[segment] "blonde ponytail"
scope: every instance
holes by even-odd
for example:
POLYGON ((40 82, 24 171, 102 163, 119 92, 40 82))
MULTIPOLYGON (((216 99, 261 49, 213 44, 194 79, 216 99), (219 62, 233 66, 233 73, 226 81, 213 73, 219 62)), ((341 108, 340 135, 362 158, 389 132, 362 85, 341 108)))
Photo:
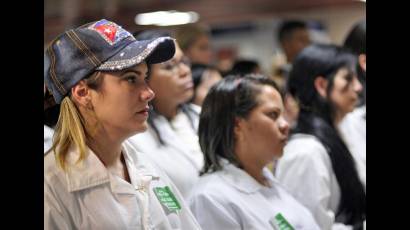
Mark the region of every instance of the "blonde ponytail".
MULTIPOLYGON (((75 147, 79 154, 79 158, 77 159, 77 163, 85 159, 85 157, 87 146, 87 138, 89 138, 88 134, 96 132, 93 129, 87 130, 86 124, 83 117, 80 113, 77 107, 69 96, 66 96, 62 101, 60 107, 60 112, 57 124, 56 125, 54 134, 53 139, 53 143, 51 149, 46 152, 54 151, 57 163, 63 170, 66 170, 65 158, 71 146, 75 147)), ((85 79, 87 85, 91 88, 97 90, 102 83, 102 78, 100 72, 94 72, 89 78, 85 79)))

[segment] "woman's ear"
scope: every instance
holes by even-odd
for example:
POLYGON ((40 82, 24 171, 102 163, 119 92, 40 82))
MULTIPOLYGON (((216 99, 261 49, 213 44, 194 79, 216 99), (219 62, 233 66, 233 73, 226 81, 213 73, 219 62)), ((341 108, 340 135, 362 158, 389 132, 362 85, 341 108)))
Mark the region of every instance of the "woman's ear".
POLYGON ((243 119, 241 118, 235 117, 234 128, 234 133, 235 137, 239 139, 239 141, 242 137, 243 123, 243 119))
POLYGON ((314 81, 314 86, 317 91, 321 97, 322 96, 323 98, 327 98, 327 92, 328 80, 321 76, 318 76, 314 81))
POLYGON ((366 54, 360 54, 358 58, 359 64, 362 70, 366 72, 366 54))
POLYGON ((85 81, 81 80, 81 81, 77 83, 73 88, 72 86, 71 92, 72 98, 73 98, 75 102, 82 106, 87 108, 90 106, 91 100, 91 92, 89 88, 86 84, 85 81))

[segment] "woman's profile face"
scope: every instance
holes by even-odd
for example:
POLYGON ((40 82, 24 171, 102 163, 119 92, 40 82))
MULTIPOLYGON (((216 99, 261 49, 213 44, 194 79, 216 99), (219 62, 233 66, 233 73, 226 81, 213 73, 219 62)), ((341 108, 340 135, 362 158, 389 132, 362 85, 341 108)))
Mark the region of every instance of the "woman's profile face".
POLYGON ((241 162, 252 162, 258 164, 258 166, 264 166, 274 159, 278 159, 282 156, 284 147, 288 138, 289 126, 283 117, 283 104, 281 96, 278 91, 271 86, 266 85, 261 87, 260 92, 256 97, 258 105, 252 110, 247 118, 241 118, 238 122, 237 126, 240 127, 238 133, 241 137, 237 140, 244 143, 237 145, 242 147, 245 151, 236 151, 239 152, 246 152, 242 156, 238 156, 241 162))
POLYGON ((148 102, 154 98, 154 93, 148 86, 146 82, 147 66, 145 62, 131 68, 117 72, 102 72, 103 78, 100 88, 96 91, 91 89, 91 99, 93 110, 98 121, 98 124, 101 125, 104 130, 113 134, 118 134, 128 136, 147 130, 148 106, 148 102))
POLYGON ((212 60, 212 53, 210 43, 208 36, 204 35, 203 35, 199 37, 198 37, 186 51, 186 55, 190 58, 191 61, 195 63, 210 64, 212 60))
POLYGON ((193 83, 191 71, 188 63, 184 60, 182 51, 176 43, 176 49, 174 57, 170 60, 166 62, 152 65, 151 72, 149 79, 149 85, 155 93, 156 97, 153 103, 159 102, 164 103, 162 102, 171 103, 177 105, 184 103, 188 101, 192 98, 193 94, 193 83))
POLYGON ((330 99, 336 108, 336 112, 340 114, 344 115, 352 111, 355 107, 358 101, 359 95, 362 89, 362 86, 358 79, 356 74, 351 71, 347 68, 342 68, 337 71, 333 81, 333 88, 330 93, 330 99))

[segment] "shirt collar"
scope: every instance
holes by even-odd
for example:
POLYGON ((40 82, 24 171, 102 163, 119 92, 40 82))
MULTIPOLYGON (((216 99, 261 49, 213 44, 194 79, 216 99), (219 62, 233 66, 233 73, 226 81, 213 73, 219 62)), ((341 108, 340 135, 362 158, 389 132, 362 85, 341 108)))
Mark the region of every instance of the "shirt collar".
MULTIPOLYGON (((265 187, 258 182, 246 172, 243 170, 230 163, 225 159, 221 159, 221 162, 223 169, 221 173, 222 178, 238 190, 242 192, 250 194, 257 192, 265 187)), ((274 184, 273 174, 267 168, 263 168, 263 175, 268 181, 271 186, 274 184)))
MULTIPOLYGON (((74 149, 76 148, 71 148, 68 153, 66 158, 67 170, 66 177, 69 191, 72 192, 94 187, 106 183, 110 183, 112 189, 117 191, 119 187, 115 186, 115 183, 112 183, 112 176, 103 164, 91 149, 87 148, 86 151, 86 157, 82 162, 76 163, 80 153, 74 149)), ((146 167, 146 163, 139 159, 137 151, 129 145, 123 143, 122 150, 132 184, 137 191, 142 186, 152 179, 159 178, 155 172, 151 169, 146 167)))

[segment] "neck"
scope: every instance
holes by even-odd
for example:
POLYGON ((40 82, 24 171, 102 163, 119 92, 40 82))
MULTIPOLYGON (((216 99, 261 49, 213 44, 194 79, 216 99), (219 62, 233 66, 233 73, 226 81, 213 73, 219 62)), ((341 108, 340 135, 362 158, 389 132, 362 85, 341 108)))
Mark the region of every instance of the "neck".
POLYGON ((253 155, 251 151, 244 150, 244 148, 236 148, 236 154, 238 158, 238 159, 241 163, 244 171, 245 171, 252 177, 261 184, 265 186, 267 185, 267 181, 265 177, 263 175, 263 169, 265 165, 265 164, 262 163, 257 161, 251 157, 248 157, 253 155))
POLYGON ((336 112, 335 114, 334 121, 333 119, 335 127, 339 127, 338 126, 345 116, 347 114, 342 112, 338 111, 340 112, 336 112))
POLYGON ((107 168, 114 165, 121 161, 121 149, 122 149, 121 145, 125 138, 115 138, 114 135, 108 135, 108 132, 104 131, 100 131, 95 135, 93 136, 92 140, 89 141, 88 145, 107 168))
POLYGON ((154 100, 153 104, 155 108, 156 111, 160 114, 164 116, 169 120, 173 119, 177 114, 178 110, 178 104, 174 103, 169 103, 171 102, 167 101, 154 100))
POLYGON ((252 177, 261 184, 265 186, 269 185, 266 179, 263 175, 263 167, 261 167, 250 165, 243 165, 243 170, 245 171, 252 177))

